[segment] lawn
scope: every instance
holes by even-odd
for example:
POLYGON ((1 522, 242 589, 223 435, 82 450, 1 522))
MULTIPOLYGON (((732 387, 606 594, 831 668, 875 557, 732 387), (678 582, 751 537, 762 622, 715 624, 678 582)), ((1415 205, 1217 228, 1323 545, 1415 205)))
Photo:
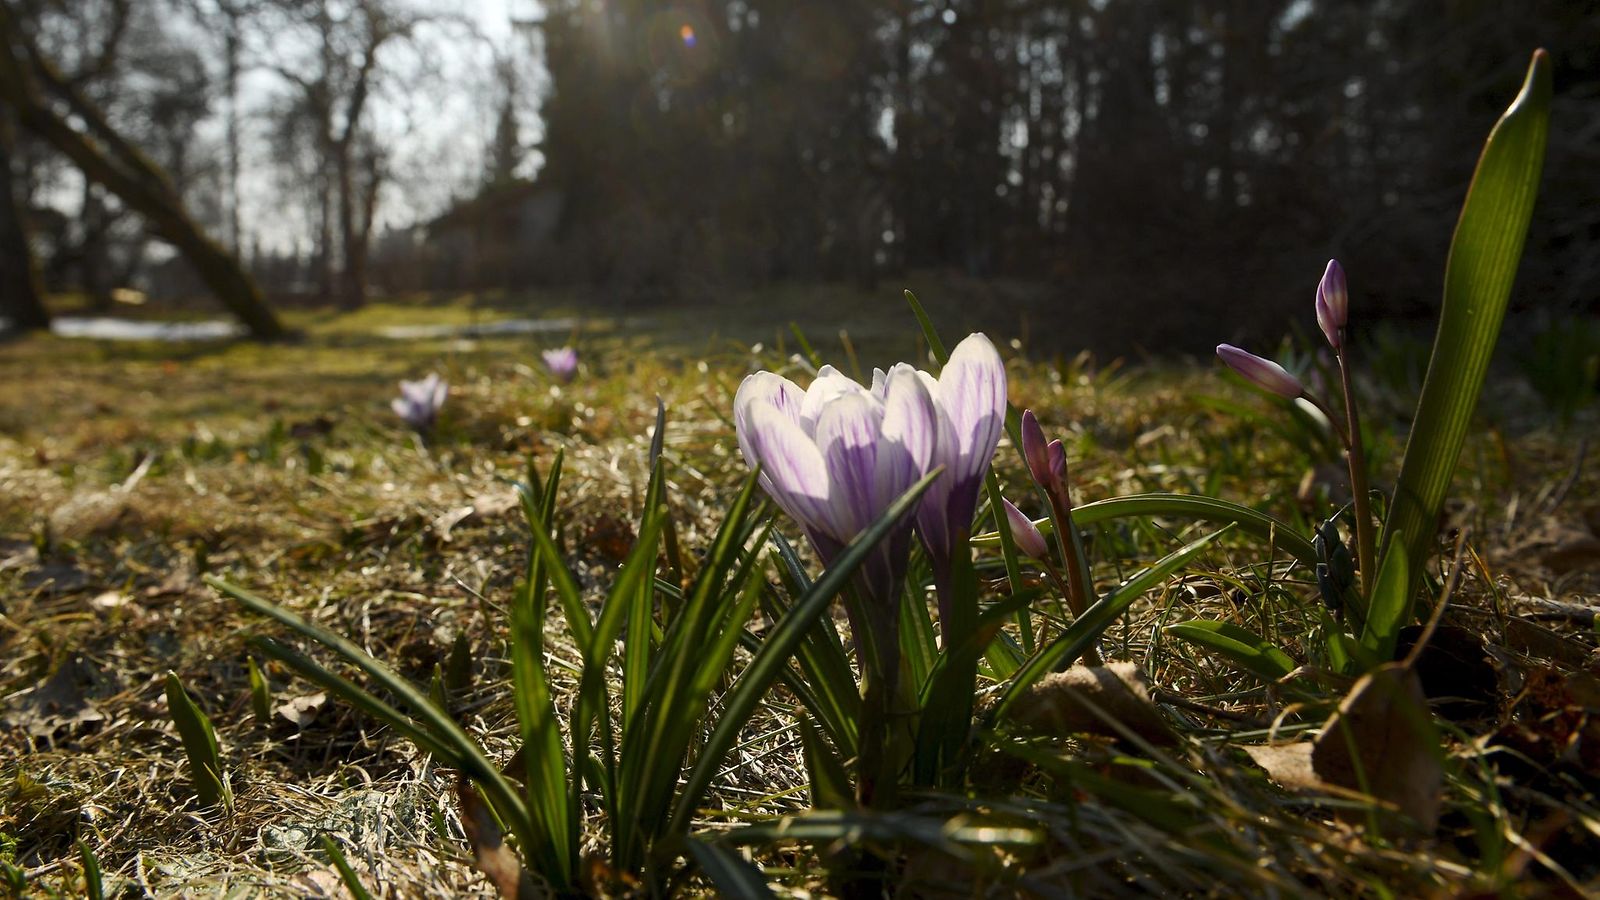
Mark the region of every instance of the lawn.
MULTIPOLYGON (((629 555, 644 511, 657 396, 665 406, 666 499, 683 552, 700 559, 748 473, 734 438, 731 400, 742 377, 763 367, 809 382, 803 344, 772 310, 734 304, 645 315, 625 310, 560 333, 389 341, 374 335, 384 324, 459 324, 511 315, 503 308, 379 306, 355 315, 300 313, 295 344, 103 344, 46 337, 0 344, 0 858, 9 884, 38 896, 83 894, 86 847, 103 873, 107 895, 336 895, 345 889, 318 836, 329 835, 374 896, 491 895, 464 836, 455 773, 387 727, 255 652, 246 639, 267 633, 312 653, 306 644, 201 581, 219 575, 344 635, 424 688, 450 669, 449 712, 503 766, 519 746, 506 613, 526 568, 531 538, 511 483, 565 460, 557 511, 561 552, 592 609, 629 555), (232 809, 201 806, 164 691, 170 669, 215 724, 232 809), (437 430, 420 440, 388 409, 397 382, 433 371, 452 386, 437 430), (571 341, 583 360, 571 384, 551 379, 537 351, 571 341), (272 714, 252 710, 251 661, 265 672, 272 714)), ((1416 664, 1440 724, 1443 781, 1436 827, 1406 828, 1371 798, 1290 773, 1259 748, 1317 733, 1354 679, 1325 671, 1276 684, 1164 629, 1196 618, 1235 623, 1281 646, 1297 666, 1312 662, 1325 617, 1315 577, 1272 544, 1233 530, 1139 596, 1099 640, 1106 661, 1132 663, 1148 688, 1105 705, 1111 721, 1045 712, 975 737, 976 763, 961 784, 906 792, 899 808, 841 827, 803 818, 814 803, 793 692, 780 683, 764 696, 695 816, 696 833, 744 849, 776 893, 834 892, 854 846, 875 847, 891 888, 916 896, 1504 894, 1558 896, 1600 889, 1600 702, 1593 599, 1600 582, 1600 476, 1584 465, 1593 414, 1563 427, 1519 377, 1496 370, 1462 455, 1430 575, 1458 577, 1438 632, 1416 664)), ((1124 362, 1036 351, 1017 324, 970 320, 954 302, 931 309, 947 340, 981 325, 1005 355, 1011 404, 1036 410, 1048 435, 1063 438, 1078 503, 1154 491, 1214 495, 1273 516, 1305 536, 1349 499, 1329 437, 1206 361, 1124 362)), ((853 374, 904 358, 928 366, 915 321, 891 290, 877 300, 782 301, 818 356, 853 374)), ((1169 515, 1109 521, 1083 529, 1098 593, 1209 529, 1169 515)), ((1397 365, 1359 381, 1377 485, 1393 484, 1416 387, 1397 365)), ((1000 554, 985 544, 976 567, 986 601, 1037 586, 1032 635, 1006 622, 1012 643, 1046 642, 1065 627, 1049 583, 1031 567, 1010 583, 1000 554)), ((600 804, 582 804, 584 883, 599 896, 644 890, 610 865, 600 804)), ((577 692, 582 653, 553 602, 543 656, 563 716, 577 692)), ((995 465, 1004 492, 1036 517, 1043 515, 1016 450, 1003 440, 995 465)), ((683 853, 667 885, 681 894, 711 891, 708 876, 683 853)), ((992 701, 1003 676, 980 669, 979 704, 992 701)), ((571 300, 546 305, 540 315, 583 314, 571 300)), ((751 547, 773 582, 782 577, 770 553, 751 547)), ((804 544, 792 522, 772 512, 796 547, 804 544)), ((757 615, 751 647, 772 629, 757 615)))

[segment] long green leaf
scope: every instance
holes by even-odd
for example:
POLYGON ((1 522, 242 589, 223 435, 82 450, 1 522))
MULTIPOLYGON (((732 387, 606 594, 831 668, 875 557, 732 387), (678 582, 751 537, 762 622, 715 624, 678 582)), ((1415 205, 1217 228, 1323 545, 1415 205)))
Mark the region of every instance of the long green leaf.
POLYGON ((1196 620, 1167 626, 1164 630, 1167 634, 1217 653, 1238 667, 1268 681, 1276 681, 1286 676, 1296 668, 1294 661, 1280 649, 1253 632, 1233 623, 1211 620, 1196 620))
POLYGON ((1447 260, 1440 322, 1382 542, 1385 549, 1402 534, 1413 581, 1423 573, 1436 532, 1439 511, 1451 481, 1499 333, 1520 260, 1543 167, 1548 132, 1552 87, 1551 64, 1546 52, 1535 51, 1520 93, 1491 131, 1467 194, 1447 260))
POLYGON ((688 848, 695 861, 711 880, 720 896, 761 900, 775 897, 759 869, 752 863, 729 848, 718 844, 691 838, 688 842, 688 848))
POLYGON ((326 833, 321 833, 319 837, 321 846, 336 868, 342 881, 353 900, 373 900, 372 896, 364 887, 335 840, 326 833))
POLYGON ((1399 632, 1410 616, 1413 581, 1403 532, 1396 532, 1395 538, 1384 555, 1369 601, 1368 614, 1360 643, 1381 664, 1392 660, 1399 632))
MULTIPOLYGON (((349 640, 251 592, 212 575, 202 578, 206 584, 257 612, 326 647, 360 669, 409 708, 420 725, 455 758, 461 771, 483 787, 524 846, 534 847, 536 830, 526 807, 511 786, 474 740, 444 712, 431 703, 425 694, 401 675, 372 657, 349 640)), ((545 872, 545 876, 553 881, 555 873, 545 872)))
POLYGON ((738 734, 815 621, 842 590, 875 546, 902 524, 922 494, 943 471, 941 467, 927 474, 900 497, 875 523, 850 543, 776 627, 727 695, 721 716, 700 752, 673 809, 668 833, 686 832, 694 812, 738 734))
POLYGON ((223 778, 218 744, 210 720, 188 694, 176 674, 169 670, 166 681, 166 697, 170 716, 179 733, 188 759, 194 790, 203 806, 231 806, 231 795, 223 778))
MULTIPOLYGON (((1268 515, 1232 502, 1205 496, 1158 492, 1132 495, 1097 501, 1073 508, 1073 519, 1078 526, 1092 525, 1123 518, 1166 516, 1233 525, 1245 533, 1269 541, 1307 566, 1314 566, 1319 560, 1311 540, 1287 523, 1268 515)), ((985 546, 997 545, 999 537, 996 533, 974 537, 974 543, 985 546)), ((1052 529, 1049 519, 1036 522, 1043 532, 1052 529)))
POLYGON ((1033 656, 1014 676, 988 718, 990 722, 999 719, 1018 698, 1057 666, 1080 657, 1140 596, 1186 564, 1230 529, 1225 528, 1192 542, 1164 557, 1132 577, 1088 609, 1059 636, 1033 656))

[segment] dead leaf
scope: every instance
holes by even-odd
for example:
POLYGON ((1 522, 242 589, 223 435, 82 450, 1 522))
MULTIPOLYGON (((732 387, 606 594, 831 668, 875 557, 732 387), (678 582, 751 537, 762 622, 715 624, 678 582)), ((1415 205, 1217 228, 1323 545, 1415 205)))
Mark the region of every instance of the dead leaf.
POLYGON ((59 666, 49 678, 34 687, 12 696, 7 711, 0 715, 0 721, 9 727, 19 729, 36 738, 51 738, 63 730, 71 732, 103 720, 105 716, 91 701, 91 696, 112 692, 106 676, 82 656, 73 656, 59 666))
POLYGON ((131 600, 127 595, 115 590, 103 592, 91 598, 88 602, 91 609, 101 612, 108 612, 125 606, 131 600))
POLYGON ((1315 774, 1312 764, 1313 744, 1307 740, 1295 743, 1247 746, 1243 747, 1247 755, 1275 781, 1287 788, 1317 790, 1323 789, 1327 785, 1315 774))
POLYGON ((457 793, 461 808, 461 822, 469 844, 473 849, 476 865, 493 883, 501 897, 511 900, 532 900, 542 895, 535 882, 523 867, 515 852, 505 845, 499 826, 475 788, 464 776, 457 783, 457 793))
MULTIPOLYGON (((1499 675, 1480 636, 1470 629, 1452 625, 1438 625, 1428 642, 1419 652, 1413 666, 1431 706, 1442 716, 1452 719, 1464 719, 1491 713, 1500 697, 1499 675)), ((1424 633, 1425 625, 1408 625, 1400 630, 1397 641, 1396 657, 1406 658, 1424 633)))
POLYGON ((1317 777, 1339 787, 1359 791, 1392 806, 1431 833, 1437 826, 1443 786, 1442 750, 1439 736, 1417 673, 1402 664, 1386 664, 1362 677, 1324 727, 1312 751, 1312 768, 1317 777))
POLYGON ((1569 668, 1581 668, 1586 664, 1591 651, 1588 646, 1524 618, 1513 616, 1506 620, 1504 633, 1506 646, 1528 656, 1549 660, 1569 668))
POLYGON ((454 527, 474 514, 474 506, 469 505, 451 509, 440 515, 434 519, 431 526, 433 531, 441 542, 447 542, 451 540, 451 532, 454 527))
POLYGON ((1127 731, 1153 744, 1170 745, 1178 741, 1175 734, 1160 715, 1149 696, 1148 683, 1134 663, 1114 662, 1103 666, 1074 666, 1065 672, 1053 673, 1040 680, 1013 709, 1008 716, 1019 724, 1041 731, 1057 734, 1087 733, 1119 738, 1127 731), (1105 720, 1107 716, 1119 725, 1121 730, 1105 720))
POLYGON ((327 701, 327 695, 321 692, 292 698, 276 707, 275 714, 303 729, 310 725, 327 701))

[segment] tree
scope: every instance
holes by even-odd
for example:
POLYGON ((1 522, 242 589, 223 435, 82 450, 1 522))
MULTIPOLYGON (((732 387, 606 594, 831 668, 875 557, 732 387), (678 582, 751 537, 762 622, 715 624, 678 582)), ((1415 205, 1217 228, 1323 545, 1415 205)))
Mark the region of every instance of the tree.
POLYGON ((59 72, 53 63, 40 52, 11 2, 0 2, 0 98, 15 111, 19 124, 71 160, 89 180, 98 183, 147 219, 153 229, 186 258, 216 297, 241 321, 252 336, 263 339, 281 338, 286 333, 281 324, 264 302, 256 286, 237 259, 206 235, 194 221, 168 176, 141 150, 110 124, 103 112, 59 72))
POLYGON ((14 157, 15 135, 10 113, 0 107, 0 314, 7 318, 12 329, 20 332, 47 329, 51 319, 43 303, 43 291, 38 265, 29 241, 25 198, 19 194, 14 157))

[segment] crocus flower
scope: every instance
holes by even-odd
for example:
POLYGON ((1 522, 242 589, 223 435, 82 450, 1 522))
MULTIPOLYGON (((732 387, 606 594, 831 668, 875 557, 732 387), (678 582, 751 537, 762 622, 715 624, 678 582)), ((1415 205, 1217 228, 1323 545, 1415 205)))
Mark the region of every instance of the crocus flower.
POLYGON ((1317 289, 1315 300, 1316 318, 1331 347, 1338 351, 1342 342, 1342 333, 1348 319, 1348 296, 1346 276, 1337 260, 1330 260, 1317 289))
MULTIPOLYGON (((748 376, 739 387, 734 404, 735 428, 740 448, 748 464, 760 466, 760 483, 774 502, 800 524, 824 561, 828 563, 930 468, 939 431, 937 409, 924 380, 909 366, 896 366, 871 391, 829 366, 824 366, 806 391, 777 374, 763 371, 748 376)), ((876 548, 863 566, 862 583, 870 600, 885 605, 896 604, 905 567, 911 524, 910 520, 876 548)))
POLYGON ((1298 398, 1305 392, 1301 382, 1276 362, 1255 355, 1235 346, 1225 343, 1217 345, 1216 352, 1223 362, 1245 379, 1258 387, 1288 399, 1298 398))
POLYGON ((1010 500, 1002 500, 1007 520, 1018 550, 1030 558, 1041 561, 1047 561, 1049 557, 1048 545, 1044 537, 1033 521, 1019 510, 1010 500))
POLYGON ((578 359, 576 350, 569 346, 556 349, 542 351, 543 359, 551 374, 564 383, 569 382, 573 379, 577 371, 578 359))
POLYGON ((409 426, 420 432, 428 431, 436 421, 437 415, 448 394, 448 384, 436 373, 431 373, 420 381, 408 381, 402 380, 399 384, 401 396, 392 400, 391 407, 409 426))

